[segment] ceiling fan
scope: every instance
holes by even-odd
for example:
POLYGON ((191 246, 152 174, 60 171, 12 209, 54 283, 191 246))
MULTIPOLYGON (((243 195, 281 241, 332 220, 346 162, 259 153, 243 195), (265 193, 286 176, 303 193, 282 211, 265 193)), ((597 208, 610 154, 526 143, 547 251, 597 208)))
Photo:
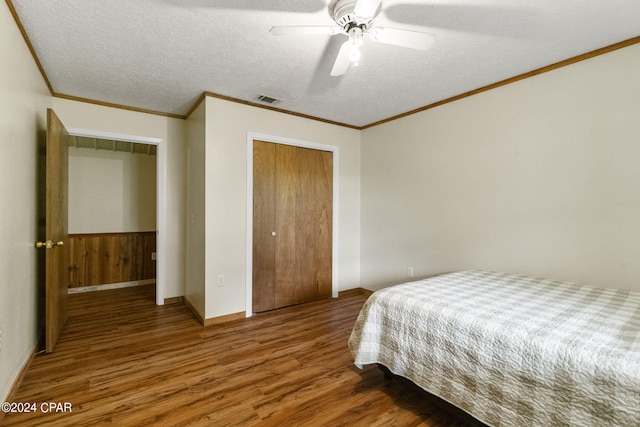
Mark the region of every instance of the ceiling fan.
POLYGON ((373 27, 374 20, 379 11, 381 0, 332 0, 328 7, 330 15, 338 26, 273 26, 270 31, 273 35, 332 35, 343 34, 348 36, 348 40, 342 44, 331 71, 331 76, 339 76, 345 74, 351 64, 357 66, 361 55, 360 50, 365 35, 369 37, 372 41, 422 50, 428 49, 434 42, 435 36, 428 33, 392 28, 373 27))

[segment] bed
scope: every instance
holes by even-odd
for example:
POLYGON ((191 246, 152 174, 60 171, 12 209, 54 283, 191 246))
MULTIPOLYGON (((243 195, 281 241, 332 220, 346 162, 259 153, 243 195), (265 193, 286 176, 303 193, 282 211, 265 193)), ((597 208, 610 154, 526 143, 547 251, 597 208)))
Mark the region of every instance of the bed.
POLYGON ((462 271, 386 288, 372 294, 364 305, 354 326, 349 342, 356 366, 379 363, 394 374, 410 380, 422 389, 456 406, 489 426, 640 426, 640 292, 598 288, 485 271, 462 271))

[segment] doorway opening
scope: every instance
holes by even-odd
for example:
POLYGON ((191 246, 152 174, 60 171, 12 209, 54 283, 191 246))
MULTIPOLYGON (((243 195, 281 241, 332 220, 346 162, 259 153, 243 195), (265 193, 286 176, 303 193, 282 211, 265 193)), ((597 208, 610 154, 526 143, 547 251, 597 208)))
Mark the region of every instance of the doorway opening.
MULTIPOLYGON (((78 285, 84 282, 88 285, 88 277, 98 277, 106 283, 112 283, 111 287, 121 287, 154 282, 148 279, 121 282, 118 277, 131 277, 151 274, 150 269, 155 270, 155 297, 157 305, 163 305, 166 286, 165 279, 166 229, 166 191, 165 187, 166 149, 162 139, 70 128, 68 128, 70 147, 89 148, 109 154, 101 157, 123 161, 102 161, 104 165, 113 164, 123 175, 155 170, 155 177, 140 177, 141 181, 133 188, 127 188, 128 184, 124 177, 116 178, 116 182, 104 182, 103 193, 110 183, 114 185, 113 192, 119 196, 118 205, 104 210, 109 212, 106 217, 95 219, 101 221, 107 232, 85 236, 78 234, 78 244, 102 248, 111 246, 112 254, 106 252, 108 256, 124 258, 111 260, 111 264, 119 264, 118 268, 113 268, 109 271, 100 271, 102 267, 94 266, 94 271, 83 271, 81 276, 79 271, 73 270, 79 274, 71 289, 83 290, 78 285), (134 219, 126 217, 132 208, 144 208, 145 200, 154 205, 151 209, 147 206, 142 213, 138 212, 139 217, 134 219), (155 180, 155 202, 152 197, 152 192, 144 192, 145 178, 150 186, 155 180), (114 231, 118 223, 125 223, 123 230, 114 231), (149 224, 153 224, 153 230, 149 230, 149 224), (137 232, 128 232, 130 229, 137 229, 137 232), (139 257, 134 261, 133 256, 139 257)), ((92 162, 84 167, 100 166, 100 153, 86 155, 92 162)), ((94 204, 109 203, 109 194, 96 194, 94 204)), ((92 219, 79 217, 76 222, 81 224, 92 219)), ((97 287, 101 289, 109 289, 110 284, 97 287)), ((93 209, 99 217, 100 211, 93 209)), ((106 166, 108 170, 114 166, 106 166)))

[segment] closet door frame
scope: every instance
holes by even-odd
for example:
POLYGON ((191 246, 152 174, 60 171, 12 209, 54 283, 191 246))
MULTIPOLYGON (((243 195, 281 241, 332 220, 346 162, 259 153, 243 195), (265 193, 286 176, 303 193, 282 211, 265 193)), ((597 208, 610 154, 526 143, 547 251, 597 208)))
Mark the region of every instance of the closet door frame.
POLYGON ((246 318, 253 315, 252 300, 253 285, 252 281, 253 271, 253 146, 254 140, 331 152, 333 156, 332 233, 332 298, 338 298, 338 266, 339 228, 338 224, 339 176, 339 148, 336 146, 301 140, 252 132, 247 132, 247 178, 246 251, 246 318))

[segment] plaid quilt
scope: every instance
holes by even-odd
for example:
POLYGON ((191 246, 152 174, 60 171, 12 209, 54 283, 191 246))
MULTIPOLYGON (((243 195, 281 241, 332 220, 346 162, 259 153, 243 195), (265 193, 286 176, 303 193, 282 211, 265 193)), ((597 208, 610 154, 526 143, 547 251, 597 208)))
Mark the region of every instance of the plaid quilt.
POLYGON ((384 365, 395 374, 408 378, 423 389, 444 399, 491 426, 640 426, 640 292, 598 288, 484 271, 463 271, 391 287, 375 292, 364 305, 351 334, 349 345, 357 366, 376 363, 384 365))

